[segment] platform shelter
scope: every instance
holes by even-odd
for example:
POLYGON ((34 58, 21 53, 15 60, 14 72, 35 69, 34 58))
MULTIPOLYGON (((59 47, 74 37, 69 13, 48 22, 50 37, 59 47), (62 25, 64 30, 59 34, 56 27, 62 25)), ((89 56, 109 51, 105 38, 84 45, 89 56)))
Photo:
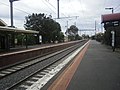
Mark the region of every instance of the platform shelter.
POLYGON ((0 51, 3 51, 10 50, 10 48, 14 47, 14 46, 16 42, 16 40, 12 40, 16 38, 13 37, 13 35, 18 34, 22 34, 26 35, 25 40, 26 38, 26 49, 28 45, 27 42, 27 35, 30 34, 38 34, 39 32, 38 31, 30 30, 25 30, 16 28, 8 27, 6 23, 2 20, 0 18, 0 51))
POLYGON ((103 25, 104 23, 105 33, 105 38, 104 36, 105 40, 105 43, 109 45, 112 45, 112 32, 113 32, 116 34, 114 35, 115 41, 114 40, 115 47, 120 47, 120 13, 114 13, 112 14, 106 14, 101 16, 102 20, 103 25))

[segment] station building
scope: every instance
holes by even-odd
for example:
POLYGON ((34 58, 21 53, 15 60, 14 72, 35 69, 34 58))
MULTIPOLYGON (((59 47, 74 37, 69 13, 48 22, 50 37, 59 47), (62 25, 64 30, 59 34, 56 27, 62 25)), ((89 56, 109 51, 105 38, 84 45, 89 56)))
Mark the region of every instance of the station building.
POLYGON ((104 35, 105 43, 108 45, 112 45, 112 32, 116 33, 115 34, 115 38, 114 36, 115 40, 115 47, 120 47, 120 13, 115 13, 113 14, 106 14, 101 16, 102 20, 103 25, 104 23, 105 33, 105 37, 104 35))
POLYGON ((11 50, 9 49, 15 47, 16 40, 15 39, 14 35, 17 34, 25 34, 26 36, 26 49, 28 45, 27 44, 27 35, 30 34, 38 34, 39 32, 32 30, 25 30, 16 28, 8 27, 6 23, 2 20, 0 18, 0 51, 6 51, 11 50))

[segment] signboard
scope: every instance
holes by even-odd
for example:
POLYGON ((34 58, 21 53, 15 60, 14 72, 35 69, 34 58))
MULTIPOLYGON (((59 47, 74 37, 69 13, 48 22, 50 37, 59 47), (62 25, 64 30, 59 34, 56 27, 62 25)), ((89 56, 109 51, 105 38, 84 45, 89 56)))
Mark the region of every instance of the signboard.
POLYGON ((115 32, 113 31, 111 31, 112 37, 112 47, 116 46, 115 45, 115 32))
POLYGON ((42 43, 42 36, 40 34, 39 39, 39 43, 42 43))

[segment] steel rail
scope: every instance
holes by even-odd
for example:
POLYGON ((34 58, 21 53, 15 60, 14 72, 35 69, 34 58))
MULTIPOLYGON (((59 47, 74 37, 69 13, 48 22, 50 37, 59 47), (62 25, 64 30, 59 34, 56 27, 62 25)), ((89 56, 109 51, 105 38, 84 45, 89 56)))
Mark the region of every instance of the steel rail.
MULTIPOLYGON (((62 50, 46 56, 44 57, 40 57, 42 58, 39 57, 34 59, 35 58, 31 59, 30 59, 24 62, 18 63, 12 66, 7 67, 0 70, 0 79, 3 78, 4 78, 9 75, 13 74, 19 71, 29 67, 36 64, 37 63, 39 63, 43 61, 48 59, 49 58, 59 54, 67 50, 69 50, 74 47, 76 46, 74 45, 72 46, 62 50), (40 58, 41 59, 37 59, 39 58, 40 58), (5 72, 6 72, 6 73, 5 74, 5 72), (3 75, 2 76, 2 74, 3 74, 3 75)), ((82 41, 81 40, 81 42, 82 42, 82 41)))
MULTIPOLYGON (((68 55, 74 51, 81 46, 79 45, 81 44, 76 44, 78 45, 75 45, 68 49, 60 52, 61 53, 67 51, 65 52, 69 52, 63 55, 64 56, 58 57, 54 62, 54 60, 45 66, 38 70, 26 77, 22 79, 16 83, 6 89, 7 90, 14 90, 15 87, 21 85, 21 83, 25 82, 26 80, 39 73, 52 65, 59 61, 63 58, 68 55)), ((52 56, 51 55, 51 57, 52 57, 52 56)))

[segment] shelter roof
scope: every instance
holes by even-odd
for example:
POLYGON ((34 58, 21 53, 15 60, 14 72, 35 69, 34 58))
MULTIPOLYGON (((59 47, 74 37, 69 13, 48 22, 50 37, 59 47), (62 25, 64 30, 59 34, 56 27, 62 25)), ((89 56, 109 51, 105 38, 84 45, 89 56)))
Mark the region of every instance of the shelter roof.
POLYGON ((101 16, 102 20, 102 23, 106 22, 115 21, 120 21, 120 13, 115 13, 113 14, 106 14, 101 16))
POLYGON ((7 26, 7 25, 1 18, 0 21, 0 26, 7 26))
POLYGON ((6 27, 0 26, 0 31, 7 32, 11 32, 20 33, 33 34, 38 34, 40 32, 37 31, 29 30, 17 29, 19 28, 6 27))

